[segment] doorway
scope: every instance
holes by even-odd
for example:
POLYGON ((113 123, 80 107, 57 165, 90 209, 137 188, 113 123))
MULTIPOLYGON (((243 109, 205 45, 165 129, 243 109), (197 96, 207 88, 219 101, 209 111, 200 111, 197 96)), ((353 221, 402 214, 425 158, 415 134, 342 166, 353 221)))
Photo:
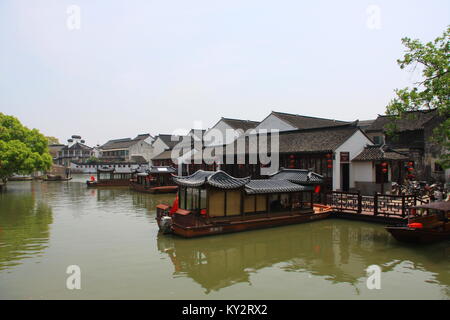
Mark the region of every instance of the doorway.
POLYGON ((341 187, 342 191, 347 192, 349 191, 350 177, 350 165, 347 163, 343 164, 341 164, 341 187))

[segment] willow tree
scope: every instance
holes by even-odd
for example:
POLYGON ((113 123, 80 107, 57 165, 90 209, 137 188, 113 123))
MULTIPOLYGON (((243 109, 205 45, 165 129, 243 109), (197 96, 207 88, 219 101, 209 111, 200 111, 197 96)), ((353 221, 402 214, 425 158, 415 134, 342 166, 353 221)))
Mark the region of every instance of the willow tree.
POLYGON ((47 138, 36 129, 30 129, 22 125, 17 118, 0 113, 0 179, 5 183, 14 174, 30 174, 35 171, 45 171, 51 168, 52 162, 52 158, 48 150, 48 145, 47 138))
MULTIPOLYGON (((406 51, 402 59, 396 60, 401 69, 410 68, 414 71, 419 70, 422 76, 421 81, 414 84, 414 86, 395 90, 396 97, 391 100, 386 109, 386 114, 399 118, 405 118, 407 112, 412 111, 436 109, 439 115, 443 118, 443 122, 433 130, 432 140, 442 146, 442 155, 439 162, 443 168, 450 168, 450 89, 449 59, 450 47, 449 41, 450 35, 450 25, 443 33, 443 35, 430 42, 424 43, 418 40, 412 40, 406 37, 402 39, 402 43, 406 47, 406 51)), ((392 134, 395 130, 395 126, 391 126, 388 133, 392 134)))

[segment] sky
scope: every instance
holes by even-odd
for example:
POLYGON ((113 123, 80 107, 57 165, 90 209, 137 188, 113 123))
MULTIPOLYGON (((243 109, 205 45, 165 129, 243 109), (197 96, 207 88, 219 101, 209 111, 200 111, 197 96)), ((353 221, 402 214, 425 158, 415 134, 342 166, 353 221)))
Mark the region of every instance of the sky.
POLYGON ((110 139, 132 137, 144 132, 154 135, 199 127, 210 128, 223 117, 262 121, 272 110, 341 120, 372 119, 384 112, 386 105, 394 95, 394 89, 412 85, 421 75, 400 69, 395 61, 405 52, 400 39, 406 36, 428 41, 440 36, 450 21, 450 1, 429 0, 366 1, 362 0, 320 1, 206 0, 177 1, 125 0, 70 0, 0 0, 0 112, 18 117, 22 124, 65 142, 73 134, 81 135, 89 145, 102 144, 110 139))

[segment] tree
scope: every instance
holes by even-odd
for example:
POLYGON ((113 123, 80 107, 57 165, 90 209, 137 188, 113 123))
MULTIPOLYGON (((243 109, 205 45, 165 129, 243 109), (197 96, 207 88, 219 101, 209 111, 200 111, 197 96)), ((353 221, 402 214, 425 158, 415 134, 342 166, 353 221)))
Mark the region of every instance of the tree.
POLYGON ((52 158, 48 150, 48 145, 47 138, 36 129, 29 129, 21 124, 17 118, 0 113, 0 178, 5 184, 8 178, 14 174, 30 174, 35 171, 39 170, 44 171, 50 169, 52 162, 52 158))
POLYGON ((59 139, 55 137, 51 136, 46 136, 46 137, 48 144, 48 145, 55 144, 60 144, 59 139))
MULTIPOLYGON (((386 108, 386 114, 398 119, 405 118, 408 111, 426 110, 437 109, 438 114, 445 120, 433 131, 433 141, 442 146, 442 155, 440 161, 440 165, 444 168, 450 168, 450 89, 449 59, 450 47, 449 41, 450 35, 450 26, 448 26, 441 37, 436 38, 434 41, 424 44, 418 40, 412 40, 406 37, 401 40, 406 49, 403 59, 396 60, 402 70, 407 67, 412 67, 413 71, 419 68, 423 78, 421 82, 415 83, 413 88, 395 89, 396 97, 392 99, 386 108)), ((395 125, 391 125, 388 131, 391 135, 395 129, 395 125)))
POLYGON ((99 160, 97 157, 93 156, 89 157, 86 161, 88 163, 94 164, 100 161, 99 160))

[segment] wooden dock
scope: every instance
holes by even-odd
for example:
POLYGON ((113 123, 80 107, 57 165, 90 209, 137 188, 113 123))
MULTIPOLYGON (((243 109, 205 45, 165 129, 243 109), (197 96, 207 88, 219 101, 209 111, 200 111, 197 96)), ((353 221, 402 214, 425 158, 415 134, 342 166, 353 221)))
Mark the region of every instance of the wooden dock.
POLYGON ((332 217, 383 223, 398 223, 406 220, 410 213, 410 209, 415 206, 424 202, 423 200, 411 195, 389 195, 376 193, 372 196, 361 195, 360 193, 344 192, 333 191, 326 195, 326 204, 330 206, 333 210, 332 217))

